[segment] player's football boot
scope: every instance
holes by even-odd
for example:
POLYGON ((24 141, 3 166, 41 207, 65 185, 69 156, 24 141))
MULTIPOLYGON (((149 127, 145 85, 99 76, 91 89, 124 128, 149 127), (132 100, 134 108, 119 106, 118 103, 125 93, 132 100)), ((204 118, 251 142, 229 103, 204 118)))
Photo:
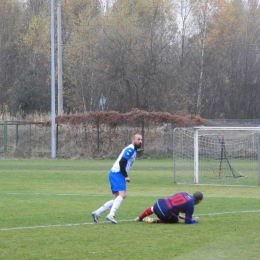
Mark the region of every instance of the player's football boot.
POLYGON ((95 212, 92 212, 91 215, 93 218, 94 222, 98 223, 99 221, 99 217, 101 216, 96 215, 95 212))
POLYGON ((106 218, 108 220, 115 224, 117 224, 117 221, 116 221, 114 216, 111 215, 107 215, 106 218))

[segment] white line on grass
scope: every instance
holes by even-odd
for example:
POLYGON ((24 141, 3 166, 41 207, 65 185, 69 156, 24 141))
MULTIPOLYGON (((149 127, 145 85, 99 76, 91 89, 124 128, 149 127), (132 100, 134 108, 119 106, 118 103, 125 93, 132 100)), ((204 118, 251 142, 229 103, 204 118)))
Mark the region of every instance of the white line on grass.
MULTIPOLYGON (((26 196, 30 195, 34 195, 41 196, 39 195, 46 196, 73 196, 92 197, 104 197, 111 196, 111 194, 83 194, 61 193, 51 193, 29 192, 0 192, 0 194, 5 195, 13 195, 18 196, 22 195, 26 196)), ((248 199, 246 198, 256 199, 260 199, 260 197, 246 196, 241 196, 243 197, 237 196, 204 196, 204 198, 223 198, 223 197, 228 199, 229 198, 243 198, 248 199)), ((133 195, 129 194, 128 197, 150 197, 160 198, 163 196, 153 195, 133 195)))
POLYGON ((254 213, 259 213, 260 211, 260 210, 250 210, 246 211, 236 211, 230 212, 214 213, 200 214, 197 216, 211 216, 218 215, 233 214, 239 214, 254 213))
POLYGON ((63 193, 65 194, 61 193, 60 194, 58 193, 31 193, 27 192, 29 193, 23 192, 25 193, 9 192, 0 192, 0 194, 7 195, 26 195, 24 196, 29 195, 35 195, 39 196, 37 195, 50 196, 89 196, 94 197, 103 196, 101 197, 105 196, 108 196, 108 194, 69 194, 63 193))
MULTIPOLYGON (((71 196, 88 197, 105 197, 113 195, 111 194, 83 194, 61 193, 46 193, 32 192, 34 193, 26 192, 22 193, 14 192, 0 192, 0 194, 4 195, 25 196, 34 196, 32 195, 39 196, 71 196)), ((149 195, 139 196, 138 194, 138 197, 159 197, 157 196, 153 196, 149 195)), ((133 195, 128 195, 128 197, 136 197, 133 195)))
MULTIPOLYGON (((0 228, 0 231, 20 230, 31 229, 50 228, 57 227, 68 227, 77 226, 88 225, 103 224, 107 224, 112 222, 104 221, 100 221, 99 223, 89 222, 82 223, 66 224, 47 225, 35 226, 22 227, 6 228, 0 228)), ((130 222, 135 220, 133 219, 129 219, 131 220, 121 220, 117 222, 130 222)))
MULTIPOLYGON (((97 224, 97 225, 104 224, 111 224, 111 223, 107 221, 103 221, 98 223, 90 222, 81 223, 69 224, 64 224, 48 225, 34 226, 22 227, 4 228, 0 228, 0 232, 1 231, 22 230, 31 229, 50 228, 57 227, 69 227, 87 225, 92 225, 97 224)), ((217 215, 234 214, 239 214, 256 213, 260 213, 260 210, 250 210, 246 211, 242 211, 224 212, 220 212, 203 214, 199 214, 196 216, 213 216, 217 215)), ((131 219, 127 220, 122 220, 118 221, 119 223, 122 222, 130 222, 134 221, 134 219, 131 219)))

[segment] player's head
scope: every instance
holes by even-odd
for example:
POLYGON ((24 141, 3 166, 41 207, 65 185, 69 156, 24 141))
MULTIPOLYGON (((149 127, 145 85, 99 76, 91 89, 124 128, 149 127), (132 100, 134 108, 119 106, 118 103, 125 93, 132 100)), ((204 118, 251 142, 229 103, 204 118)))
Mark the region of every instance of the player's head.
POLYGON ((142 144, 142 135, 140 134, 135 134, 132 138, 132 144, 134 145, 135 149, 141 148, 142 144))
POLYGON ((203 194, 200 192, 198 191, 193 194, 195 205, 199 204, 203 199, 203 194))

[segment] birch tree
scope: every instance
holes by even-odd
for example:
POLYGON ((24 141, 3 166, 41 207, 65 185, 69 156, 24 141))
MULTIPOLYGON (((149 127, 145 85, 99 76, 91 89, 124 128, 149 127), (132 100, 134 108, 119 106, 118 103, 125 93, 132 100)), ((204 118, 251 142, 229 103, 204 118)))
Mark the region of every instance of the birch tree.
POLYGON ((209 0, 192 0, 191 3, 193 6, 192 11, 193 9, 193 15, 194 19, 196 22, 198 30, 198 38, 197 42, 199 53, 200 53, 198 65, 199 67, 199 72, 198 87, 197 92, 196 113, 198 115, 200 115, 202 106, 203 83, 205 60, 205 42, 207 34, 208 29, 208 25, 212 9, 212 2, 209 0))

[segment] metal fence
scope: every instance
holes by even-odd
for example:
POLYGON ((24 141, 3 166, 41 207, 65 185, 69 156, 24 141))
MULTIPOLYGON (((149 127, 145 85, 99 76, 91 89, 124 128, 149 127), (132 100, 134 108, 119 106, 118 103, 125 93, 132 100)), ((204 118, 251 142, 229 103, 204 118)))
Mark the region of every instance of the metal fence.
MULTIPOLYGON (((146 157, 153 157, 160 156, 172 157, 173 151, 173 141, 172 132, 173 128, 170 124, 156 125, 150 125, 142 123, 140 126, 133 126, 129 123, 122 126, 112 127, 101 124, 96 126, 85 124, 74 125, 68 124, 62 124, 56 125, 56 141, 57 157, 62 158, 113 158, 117 156, 123 147, 130 143, 132 135, 137 132, 143 134, 143 145, 140 154, 146 157)), ((24 157, 28 158, 37 157, 51 157, 51 127, 42 122, 14 121, 0 121, 0 155, 6 157, 24 157)), ((206 120, 207 125, 218 126, 260 126, 260 120, 206 120)))
MULTIPOLYGON (((138 154, 148 157, 155 156, 172 156, 172 142, 171 125, 165 125, 159 126, 142 124, 138 127, 129 125, 114 127, 110 127, 106 125, 99 125, 95 126, 83 124, 77 125, 60 124, 56 126, 56 156, 62 158, 114 158, 119 154, 122 148, 130 143, 132 135, 140 132, 143 136, 143 145, 138 154)), ((0 123, 0 149, 2 156, 31 158, 32 157, 51 157, 51 128, 43 123, 39 123, 19 121, 4 121, 0 123)))

